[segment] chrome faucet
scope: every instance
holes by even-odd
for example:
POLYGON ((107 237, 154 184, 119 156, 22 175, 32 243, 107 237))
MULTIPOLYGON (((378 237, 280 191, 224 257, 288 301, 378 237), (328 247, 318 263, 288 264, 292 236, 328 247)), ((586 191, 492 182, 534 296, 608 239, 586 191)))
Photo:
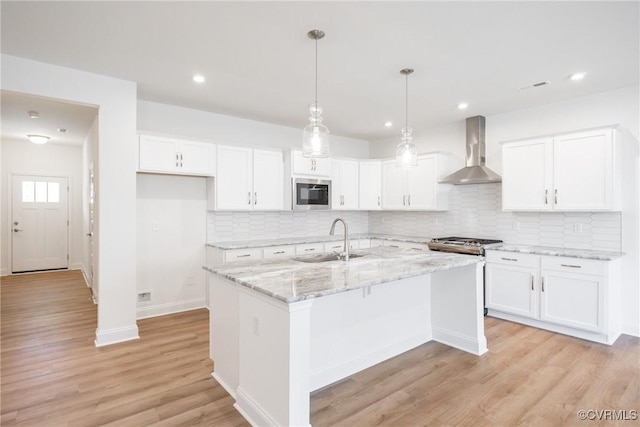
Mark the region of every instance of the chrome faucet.
POLYGON ((349 261, 349 250, 348 231, 348 227, 345 221, 341 218, 336 218, 333 222, 329 233, 330 235, 334 235, 335 227, 336 223, 339 221, 343 223, 344 227, 344 242, 343 253, 338 255, 345 258, 344 259, 345 261, 349 261))

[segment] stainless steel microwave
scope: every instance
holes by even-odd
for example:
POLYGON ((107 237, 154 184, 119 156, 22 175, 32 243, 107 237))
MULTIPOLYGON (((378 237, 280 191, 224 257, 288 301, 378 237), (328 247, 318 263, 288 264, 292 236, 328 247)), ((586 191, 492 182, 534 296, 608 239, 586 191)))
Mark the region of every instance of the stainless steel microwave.
POLYGON ((329 180, 294 178, 292 188, 293 192, 292 197, 293 210, 322 210, 331 209, 331 181, 329 180))

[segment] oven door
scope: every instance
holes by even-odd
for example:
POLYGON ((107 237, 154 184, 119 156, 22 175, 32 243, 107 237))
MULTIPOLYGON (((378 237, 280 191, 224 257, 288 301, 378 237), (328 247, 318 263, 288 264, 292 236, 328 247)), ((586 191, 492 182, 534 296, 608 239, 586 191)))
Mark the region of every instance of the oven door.
POLYGON ((315 210, 322 209, 326 210, 331 208, 331 180, 325 180, 303 179, 299 178, 293 180, 293 210, 315 210))

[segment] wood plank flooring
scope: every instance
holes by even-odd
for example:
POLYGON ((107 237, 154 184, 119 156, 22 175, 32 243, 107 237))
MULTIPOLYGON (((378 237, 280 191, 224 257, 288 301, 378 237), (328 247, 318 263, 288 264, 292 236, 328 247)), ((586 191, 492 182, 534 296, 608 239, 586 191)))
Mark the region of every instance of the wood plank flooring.
MULTIPOLYGON (((79 271, 70 271, 5 277, 1 278, 1 426, 248 426, 233 407, 233 400, 210 376, 213 366, 208 357, 208 310, 199 310, 138 321, 140 340, 99 348, 95 348, 96 309, 79 271)), ((312 394, 311 403, 311 423, 317 426, 639 426, 640 419, 628 419, 640 414, 640 339, 624 335, 611 347, 580 340, 496 319, 486 318, 486 334, 491 351, 480 358, 434 342, 429 343, 312 394), (580 409, 598 411, 588 414, 596 420, 581 421, 576 414, 580 409), (612 420, 613 416, 626 416, 627 420, 612 420)))

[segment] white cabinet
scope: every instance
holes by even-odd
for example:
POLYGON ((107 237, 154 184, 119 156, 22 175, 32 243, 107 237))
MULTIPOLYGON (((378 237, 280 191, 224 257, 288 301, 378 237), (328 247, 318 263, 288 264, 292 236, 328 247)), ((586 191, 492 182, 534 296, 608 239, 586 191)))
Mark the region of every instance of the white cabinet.
POLYGON ((300 244, 296 245, 295 249, 296 255, 307 255, 316 253, 320 253, 324 252, 324 243, 320 242, 318 243, 300 244))
POLYGON ((353 160, 343 160, 331 159, 332 203, 332 210, 358 210, 359 177, 359 166, 357 161, 353 160))
POLYGON ((297 175, 316 176, 329 177, 331 173, 331 162, 329 158, 307 158, 302 155, 302 151, 293 150, 292 155, 292 174, 297 175))
POLYGON ((139 171, 144 172, 210 176, 214 175, 216 148, 214 144, 174 139, 145 135, 139 135, 139 171))
POLYGON ((526 254, 488 250, 485 274, 485 290, 486 304, 490 315, 608 344, 612 344, 620 334, 620 325, 618 315, 620 308, 620 296, 619 292, 620 272, 619 260, 607 261, 526 254))
POLYGON ((277 246, 265 247, 263 250, 263 259, 283 258, 295 256, 295 245, 284 245, 282 246, 277 246))
POLYGON ((359 210, 380 210, 382 207, 382 162, 378 160, 371 161, 359 161, 359 210))
POLYGON ((394 160, 384 161, 382 165, 382 208, 386 210, 448 210, 448 192, 450 188, 450 184, 439 184, 438 181, 452 171, 447 156, 440 154, 418 155, 418 167, 409 169, 397 168, 394 160))
POLYGON ((619 165, 619 152, 616 142, 614 129, 608 128, 508 143, 503 145, 503 210, 552 211, 600 211, 621 210, 620 187, 621 175, 619 165))
POLYGON ((388 247, 410 249, 418 251, 429 251, 428 244, 425 244, 413 242, 397 241, 393 241, 385 240, 383 242, 383 246, 388 247))
POLYGON ((283 166, 282 153, 277 151, 255 150, 243 147, 227 146, 219 145, 218 150, 218 161, 216 181, 215 185, 216 191, 216 208, 223 210, 279 210, 283 208, 283 166))

